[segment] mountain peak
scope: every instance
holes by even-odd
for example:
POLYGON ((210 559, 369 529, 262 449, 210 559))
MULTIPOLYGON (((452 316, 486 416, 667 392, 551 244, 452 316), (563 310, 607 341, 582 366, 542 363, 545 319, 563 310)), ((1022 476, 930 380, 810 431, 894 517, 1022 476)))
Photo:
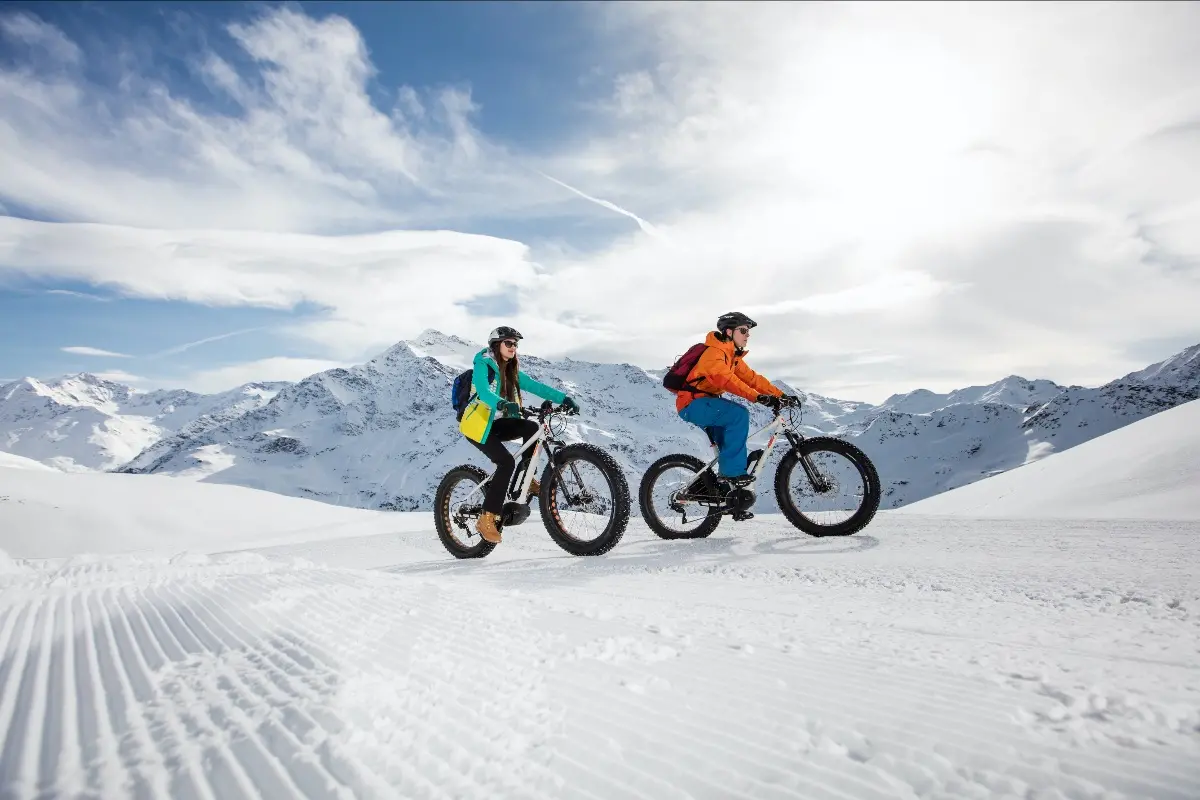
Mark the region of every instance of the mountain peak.
POLYGON ((469 347, 474 348, 478 345, 452 334, 447 334, 432 328, 427 328, 415 338, 410 340, 410 344, 420 347, 434 347, 438 346, 469 347))
POLYGON ((409 350, 420 358, 431 357, 454 368, 465 369, 471 365, 474 355, 484 345, 471 342, 457 336, 441 332, 434 329, 426 329, 416 338, 406 343, 409 350))

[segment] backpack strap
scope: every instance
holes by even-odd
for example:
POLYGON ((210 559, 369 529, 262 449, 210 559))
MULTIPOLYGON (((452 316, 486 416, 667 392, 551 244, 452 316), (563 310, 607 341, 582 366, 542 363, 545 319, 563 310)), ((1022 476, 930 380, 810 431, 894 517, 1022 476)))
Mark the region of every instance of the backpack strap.
MULTIPOLYGON (((490 384, 495 377, 496 371, 490 363, 487 363, 487 369, 488 375, 487 382, 490 384)), ((472 391, 472 392, 468 399, 468 404, 473 399, 478 396, 477 392, 472 391)))
MULTIPOLYGON (((695 386, 699 381, 705 379, 703 375, 691 380, 684 380, 684 388, 679 391, 686 391, 693 395, 703 395, 713 397, 720 397, 720 393, 714 393, 699 389, 695 386)), ((701 357, 711 346, 704 343, 705 349, 701 354, 701 357)), ((697 358, 697 363, 700 361, 697 358)))

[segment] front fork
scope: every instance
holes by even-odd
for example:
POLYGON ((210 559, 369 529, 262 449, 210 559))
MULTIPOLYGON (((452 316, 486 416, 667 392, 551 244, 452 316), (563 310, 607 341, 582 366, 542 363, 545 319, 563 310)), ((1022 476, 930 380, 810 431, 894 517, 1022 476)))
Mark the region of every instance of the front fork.
POLYGON ((793 448, 797 451, 799 461, 815 491, 819 493, 829 491, 830 485, 819 472, 808 456, 802 452, 800 448, 803 438, 791 430, 785 430, 785 434, 793 448))
MULTIPOLYGON (((587 489, 574 460, 570 460, 567 465, 571 474, 575 480, 579 493, 573 496, 565 481, 561 480, 562 474, 562 464, 556 464, 555 474, 559 477, 554 481, 554 485, 562 488, 568 506, 583 505, 592 502, 593 498, 587 489)), ((552 463, 557 462, 558 452, 547 449, 552 463)), ((562 444, 556 441, 555 444, 562 444)))

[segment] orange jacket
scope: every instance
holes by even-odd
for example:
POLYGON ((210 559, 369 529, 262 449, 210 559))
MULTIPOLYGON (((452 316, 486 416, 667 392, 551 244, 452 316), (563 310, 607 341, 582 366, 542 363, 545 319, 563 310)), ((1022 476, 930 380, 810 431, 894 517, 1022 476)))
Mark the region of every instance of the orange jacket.
POLYGON ((780 396, 784 393, 743 362, 748 350, 737 351, 732 341, 720 341, 714 332, 709 332, 705 340, 707 347, 687 377, 688 381, 694 381, 695 392, 684 389, 676 394, 677 413, 698 397, 721 394, 727 391, 738 395, 752 402, 761 394, 780 396))

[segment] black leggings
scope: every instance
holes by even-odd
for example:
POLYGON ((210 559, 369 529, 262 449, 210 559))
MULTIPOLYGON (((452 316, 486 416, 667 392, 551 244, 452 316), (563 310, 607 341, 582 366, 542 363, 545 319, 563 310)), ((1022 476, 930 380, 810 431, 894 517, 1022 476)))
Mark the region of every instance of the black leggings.
MULTIPOLYGON (((516 464, 513 456, 502 442, 520 438, 525 443, 537 433, 538 423, 532 420, 513 418, 501 418, 494 421, 486 441, 482 444, 467 438, 469 442, 485 454, 497 467, 494 475, 487 488, 483 509, 498 515, 502 511, 508 484, 512 477, 516 464)), ((523 454, 523 461, 528 459, 529 451, 523 454)))

